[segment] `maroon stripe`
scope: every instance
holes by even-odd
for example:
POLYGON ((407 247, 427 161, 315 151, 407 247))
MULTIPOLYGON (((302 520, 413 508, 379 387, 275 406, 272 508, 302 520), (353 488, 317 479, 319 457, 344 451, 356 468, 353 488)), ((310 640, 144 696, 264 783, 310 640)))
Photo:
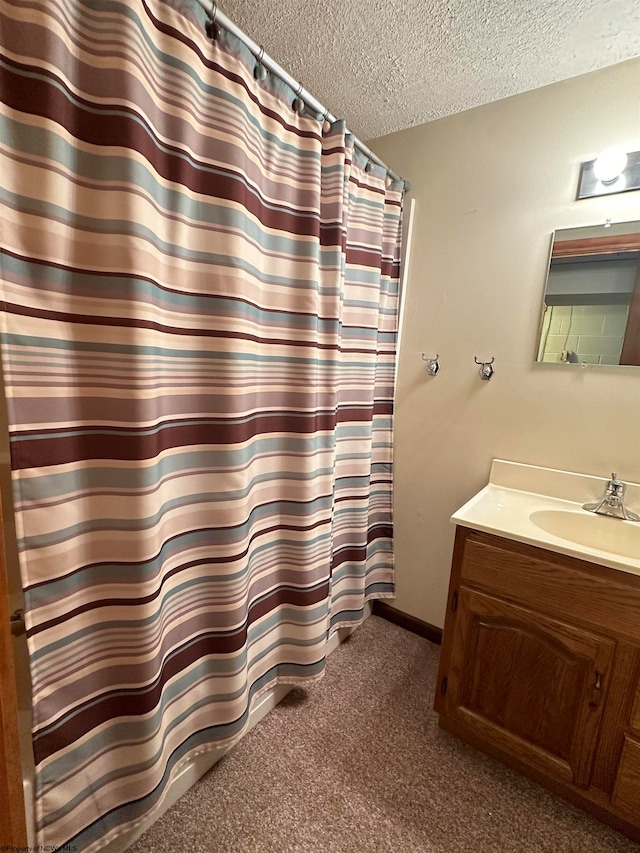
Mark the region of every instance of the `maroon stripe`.
POLYGON ((94 104, 78 95, 73 95, 76 103, 72 104, 58 86, 65 88, 63 82, 46 69, 38 69, 38 77, 24 77, 11 69, 33 73, 33 67, 4 58, 7 67, 0 67, 0 86, 3 102, 18 111, 37 115, 63 126, 74 138, 96 146, 122 147, 123 140, 127 140, 127 147, 141 153, 158 173, 168 181, 188 188, 194 192, 217 198, 241 202, 265 227, 282 230, 291 235, 317 236, 319 229, 317 212, 300 212, 295 215, 285 207, 266 207, 231 167, 216 173, 206 164, 201 164, 202 168, 196 168, 198 161, 188 152, 165 142, 162 150, 154 143, 154 132, 145 124, 145 118, 123 104, 94 104), (120 115, 107 114, 116 109, 120 115))
POLYGON ((14 470, 43 467, 87 460, 105 460, 138 461, 154 458, 166 450, 197 445, 211 446, 220 444, 233 445, 245 442, 257 436, 273 433, 312 434, 319 431, 332 431, 338 423, 370 423, 375 416, 392 414, 391 401, 380 401, 371 406, 338 409, 337 413, 322 412, 311 415, 293 412, 268 415, 258 415, 245 422, 234 420, 217 424, 194 423, 169 426, 152 435, 140 435, 137 429, 109 428, 109 434, 89 432, 68 438, 62 431, 48 430, 42 434, 37 431, 13 432, 11 438, 12 466, 14 470), (28 439, 28 435, 43 435, 38 439, 28 439))
POLYGON ((340 566, 347 563, 364 564, 367 558, 367 546, 378 539, 382 539, 393 540, 393 527, 390 525, 378 525, 369 529, 367 533, 367 545, 359 546, 349 546, 333 552, 331 563, 331 569, 332 573, 340 566))
POLYGON ((343 236, 341 223, 337 222, 333 222, 330 224, 320 224, 320 242, 321 246, 328 246, 335 247, 336 249, 342 246, 343 236))
MULTIPOLYGON (((154 600, 162 591, 168 578, 197 567, 227 564, 245 560, 249 553, 252 545, 258 537, 282 530, 299 532, 304 531, 309 532, 329 524, 327 517, 308 525, 277 524, 252 533, 245 548, 240 552, 226 556, 217 557, 210 555, 205 558, 190 561, 177 565, 164 573, 158 591, 145 597, 114 599, 101 599, 86 604, 60 617, 34 626, 27 631, 28 638, 70 620, 76 614, 105 606, 120 604, 127 606, 136 606, 154 600)), ((160 554, 171 544, 184 537, 184 533, 178 533, 162 542, 161 550, 148 560, 130 562, 112 561, 105 563, 95 563, 80 567, 71 572, 57 575, 54 582, 80 575, 88 571, 95 575, 102 573, 102 578, 106 579, 109 569, 114 566, 125 566, 132 571, 131 583, 135 585, 139 584, 139 576, 134 572, 154 561, 160 562, 160 554)), ((222 528, 202 528, 188 532, 195 535, 207 532, 216 533, 222 529, 229 531, 243 527, 243 523, 222 528)), ((23 591, 28 592, 48 586, 52 581, 48 579, 25 587, 23 591)), ((313 504, 317 499, 330 497, 330 495, 318 495, 315 499, 308 501, 297 501, 296 505, 313 504)), ((255 505, 255 509, 273 506, 274 502, 255 505)), ((301 542, 300 547, 306 547, 305 542, 301 542)), ((94 584, 101 581, 93 579, 94 584)), ((215 542, 207 544, 219 544, 215 542)))
MULTIPOLYGON (((231 634, 206 633, 195 642, 190 643, 166 660, 161 673, 151 687, 144 689, 117 690, 107 694, 90 705, 77 709, 73 716, 58 728, 48 727, 34 734, 34 752, 36 765, 80 738, 103 723, 123 717, 142 716, 152 712, 160 702, 165 685, 198 660, 204 660, 207 656, 232 654, 237 652, 246 644, 248 627, 276 608, 286 605, 297 607, 310 607, 326 599, 329 594, 329 583, 324 583, 316 588, 304 591, 292 588, 278 588, 250 608, 246 622, 240 630, 231 634)), ((139 680, 142 667, 138 664, 121 668, 122 681, 126 681, 128 669, 139 680)), ((212 665, 211 674, 215 671, 212 665)))
POLYGON ((245 340, 264 345, 272 345, 364 354, 372 354, 375 350, 360 348, 346 348, 333 344, 325 344, 318 341, 308 341, 293 339, 265 338, 233 330, 194 329, 186 327, 172 327, 152 321, 132 318, 91 315, 81 315, 38 309, 12 303, 3 303, 3 310, 7 313, 67 323, 83 324, 89 326, 104 326, 124 328, 139 328, 150 329, 167 334, 185 336, 224 339, 245 340))
MULTIPOLYGON (((385 398, 374 400, 373 404, 347 406, 339 403, 336 410, 317 410, 312 413, 294 411, 290 412, 277 412, 266 415, 253 413, 243 416, 261 424, 273 418, 282 418, 301 419, 314 425, 319 425, 320 429, 342 422, 366 422, 371 420, 373 416, 392 413, 392 400, 385 398)), ((56 428, 20 430, 11 430, 11 441, 18 441, 23 438, 44 437, 42 441, 66 436, 69 426, 56 428)), ((220 424, 203 423, 203 417, 184 419, 180 427, 194 429, 199 426, 208 430, 220 426, 236 429, 238 425, 237 419, 229 416, 228 420, 212 414, 211 419, 219 417, 220 424)), ((136 437, 137 432, 145 433, 150 428, 146 426, 125 427, 121 426, 108 426, 93 425, 84 428, 89 436, 104 429, 127 438, 136 437)), ((157 428, 172 429, 171 421, 159 421, 153 426, 157 428)), ((75 431, 82 429, 75 425, 71 428, 75 431)), ((300 434, 307 434, 306 427, 300 434)))
POLYGON ((400 261, 394 260, 392 261, 382 261, 380 271, 382 277, 399 278, 400 265, 400 261))
POLYGON ((287 131, 304 138, 319 139, 321 127, 318 122, 318 131, 306 131, 285 121, 283 113, 271 110, 260 102, 256 95, 247 85, 243 77, 230 71, 204 55, 198 44, 185 36, 178 30, 154 17, 146 2, 143 2, 146 14, 153 23, 157 30, 189 47, 197 55, 204 66, 209 69, 218 73, 227 79, 242 87, 246 95, 250 98, 263 114, 274 120, 287 131))
POLYGON ((352 173, 349 178, 349 182, 355 184, 358 188, 367 190, 369 192, 374 193, 380 195, 384 197, 386 194, 385 188, 383 187, 374 186, 365 180, 360 180, 352 173))
POLYGON ((382 248, 368 250, 360 248, 355 249, 347 245, 345 255, 345 262, 350 265, 368 266, 376 270, 380 269, 382 248))
MULTIPOLYGON (((261 344, 298 347, 338 351, 338 346, 334 344, 324 344, 317 341, 306 341, 293 339, 265 338, 232 330, 180 327, 172 327, 157 322, 134 318, 76 314, 40 309, 13 303, 3 303, 3 310, 8 313, 67 323, 82 324, 90 326, 107 326, 112 327, 149 329, 167 334, 194 337, 246 340, 261 344)), ((349 350, 353 352, 369 352, 369 350, 349 350)))
MULTIPOLYGON (((344 144, 341 144, 341 140, 344 137, 340 136, 332 142, 331 146, 327 145, 326 142, 323 148, 323 154, 328 156, 341 153, 344 154, 346 150, 344 144)), ((330 137, 326 135, 324 138, 325 140, 330 137)))

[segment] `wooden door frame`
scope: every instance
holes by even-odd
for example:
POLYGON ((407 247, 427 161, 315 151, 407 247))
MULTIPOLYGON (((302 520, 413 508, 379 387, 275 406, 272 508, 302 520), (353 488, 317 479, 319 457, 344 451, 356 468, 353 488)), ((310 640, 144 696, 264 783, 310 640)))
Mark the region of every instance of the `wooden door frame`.
POLYGON ((640 257, 636 269, 636 275, 634 289, 631 298, 620 359, 620 365, 629 365, 640 366, 640 257))
POLYGON ((18 701, 13 646, 14 641, 11 632, 6 557, 2 508, 2 499, 0 495, 0 846, 11 846, 15 848, 27 848, 27 835, 18 721, 18 701))

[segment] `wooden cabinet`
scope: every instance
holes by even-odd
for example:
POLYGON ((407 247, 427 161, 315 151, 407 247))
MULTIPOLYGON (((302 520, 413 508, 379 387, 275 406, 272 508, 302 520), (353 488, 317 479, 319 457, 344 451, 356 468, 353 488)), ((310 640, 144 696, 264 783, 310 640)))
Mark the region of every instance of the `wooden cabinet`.
POLYGON ((468 529, 458 527, 443 640, 436 705, 442 727, 522 771, 640 841, 640 581, 638 577, 468 529))
POLYGON ((612 800, 614 806, 620 811, 627 814, 633 819, 638 820, 640 807, 640 740, 636 740, 626 736, 615 784, 612 800))
POLYGON ((613 641, 512 605, 504 601, 461 587, 459 594, 458 611, 445 706, 447 714, 480 732, 498 747, 517 752, 533 764, 581 787, 589 784, 603 704, 602 699, 611 665, 615 645, 613 641))

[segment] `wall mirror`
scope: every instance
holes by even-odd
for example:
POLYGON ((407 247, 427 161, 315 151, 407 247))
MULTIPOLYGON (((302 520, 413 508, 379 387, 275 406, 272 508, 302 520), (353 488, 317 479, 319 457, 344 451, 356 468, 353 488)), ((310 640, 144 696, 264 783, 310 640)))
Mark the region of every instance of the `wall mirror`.
POLYGON ((640 366, 640 221, 558 230, 553 234, 536 361, 541 362, 567 364, 630 365, 640 366))

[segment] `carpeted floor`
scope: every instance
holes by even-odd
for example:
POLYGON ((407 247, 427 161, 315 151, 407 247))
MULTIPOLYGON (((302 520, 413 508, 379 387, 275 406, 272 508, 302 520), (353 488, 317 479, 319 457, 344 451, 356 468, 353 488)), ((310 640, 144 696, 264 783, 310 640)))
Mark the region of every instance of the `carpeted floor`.
POLYGON ((325 679, 307 692, 295 690, 129 849, 134 853, 184 852, 196 853, 460 853, 638 853, 640 847, 585 814, 439 730, 432 704, 440 648, 374 615, 329 657, 325 679))

